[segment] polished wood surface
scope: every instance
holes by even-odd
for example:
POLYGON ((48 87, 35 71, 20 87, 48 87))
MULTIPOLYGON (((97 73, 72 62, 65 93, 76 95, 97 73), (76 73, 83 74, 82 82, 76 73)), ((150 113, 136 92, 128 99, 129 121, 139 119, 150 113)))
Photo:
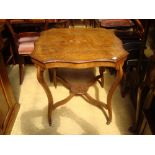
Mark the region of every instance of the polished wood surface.
POLYGON ((113 31, 104 29, 96 28, 69 28, 71 29, 63 28, 57 29, 52 29, 42 32, 39 39, 35 42, 35 49, 31 55, 32 60, 37 68, 37 77, 39 82, 45 90, 48 100, 48 121, 50 126, 52 123, 52 111, 61 105, 65 104, 68 101, 75 95, 80 95, 91 104, 97 107, 102 110, 105 115, 108 125, 112 120, 112 106, 111 104, 112 96, 121 79, 123 75, 122 67, 127 57, 127 52, 123 49, 121 41, 115 36, 113 31), (53 98, 51 93, 43 76, 45 69, 56 68, 65 68, 63 67, 78 69, 95 67, 99 67, 100 75, 96 76, 93 81, 86 85, 74 86, 67 82, 61 77, 56 74, 54 74, 56 78, 64 84, 70 91, 70 95, 64 99, 54 104, 53 98), (107 102, 106 104, 93 98, 89 95, 87 91, 89 87, 97 81, 98 81, 103 88, 104 84, 104 81, 103 77, 104 67, 111 67, 115 68, 117 72, 116 77, 108 93, 107 98, 107 102), (104 110, 104 109, 108 111, 108 115, 104 110))
POLYGON ((68 29, 63 28, 59 29, 51 29, 47 31, 42 32, 40 37, 36 43, 35 49, 31 56, 34 60, 36 60, 48 66, 48 63, 53 63, 51 62, 57 63, 61 62, 62 63, 75 63, 98 62, 102 62, 106 61, 110 62, 114 62, 118 61, 123 58, 126 57, 127 53, 123 48, 120 40, 114 35, 113 31, 97 28, 72 28, 68 29))
POLYGON ((1 52, 0 50, 0 134, 10 134, 11 131, 16 117, 20 106, 17 102, 13 93, 13 91, 10 82, 8 78, 6 66, 4 64, 1 52))

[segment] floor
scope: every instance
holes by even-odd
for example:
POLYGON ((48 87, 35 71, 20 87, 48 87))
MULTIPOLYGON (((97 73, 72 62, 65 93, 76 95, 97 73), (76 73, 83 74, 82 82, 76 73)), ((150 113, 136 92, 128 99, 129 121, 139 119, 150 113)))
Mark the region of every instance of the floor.
MULTIPOLYGON (((128 129, 132 125, 134 117, 134 109, 131 103, 129 96, 122 98, 120 94, 120 90, 118 86, 115 92, 112 99, 113 117, 111 124, 109 125, 106 124, 106 120, 101 110, 87 103, 84 99, 79 96, 74 97, 66 104, 60 107, 53 112, 53 125, 51 126, 48 125, 47 116, 47 100, 46 95, 40 84, 38 82, 36 78, 36 68, 32 65, 26 65, 25 70, 25 75, 23 84, 20 87, 19 83, 18 72, 18 67, 17 65, 13 67, 9 67, 8 71, 10 80, 12 85, 15 96, 20 105, 20 109, 13 127, 11 135, 73 135, 71 134, 80 135, 129 135, 131 134, 128 129)), ((102 101, 106 102, 106 95, 111 84, 114 78, 114 75, 111 75, 107 69, 105 75, 105 84, 104 88, 100 88, 99 82, 89 88, 88 93, 102 101)), ((64 86, 59 83, 56 89, 51 82, 50 84, 47 70, 45 73, 45 78, 53 94, 54 102, 58 101, 66 97, 70 93, 64 86)), ((98 73, 98 70, 95 70, 96 74, 98 73)))

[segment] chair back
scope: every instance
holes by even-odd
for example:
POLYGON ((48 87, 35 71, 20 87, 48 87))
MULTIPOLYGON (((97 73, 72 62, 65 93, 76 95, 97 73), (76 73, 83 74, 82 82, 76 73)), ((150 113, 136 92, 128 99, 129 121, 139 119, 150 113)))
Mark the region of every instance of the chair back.
POLYGON ((134 28, 136 29, 134 29, 141 39, 142 41, 144 38, 144 27, 139 19, 134 19, 133 21, 135 25, 134 28))
POLYGON ((18 37, 17 32, 16 34, 12 26, 12 25, 8 19, 6 22, 6 25, 11 35, 11 43, 14 48, 16 53, 18 53, 18 44, 19 46, 18 41, 18 37))

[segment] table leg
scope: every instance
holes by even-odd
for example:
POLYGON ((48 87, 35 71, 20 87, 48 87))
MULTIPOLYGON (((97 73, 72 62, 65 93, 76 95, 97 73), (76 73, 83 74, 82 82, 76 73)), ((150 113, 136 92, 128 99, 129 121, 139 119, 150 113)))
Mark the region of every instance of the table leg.
POLYGON ((101 78, 101 86, 103 89, 104 85, 104 76, 103 71, 104 73, 105 69, 104 67, 99 67, 99 71, 101 78))
POLYGON ((121 64, 117 70, 116 78, 115 79, 108 93, 107 98, 107 108, 109 116, 109 121, 108 119, 107 124, 111 124, 110 123, 112 120, 112 108, 111 104, 112 96, 119 83, 122 78, 123 74, 122 66, 121 64))
POLYGON ((42 86, 47 96, 48 100, 48 120, 50 127, 52 123, 52 119, 51 116, 52 118, 53 103, 53 98, 49 88, 46 82, 45 82, 43 74, 45 69, 40 67, 41 66, 37 66, 37 78, 39 82, 42 86))

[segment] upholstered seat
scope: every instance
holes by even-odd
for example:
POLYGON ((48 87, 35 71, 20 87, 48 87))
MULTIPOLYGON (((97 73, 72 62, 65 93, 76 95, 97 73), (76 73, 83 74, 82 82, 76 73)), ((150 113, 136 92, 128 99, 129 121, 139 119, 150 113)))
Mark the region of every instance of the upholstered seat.
POLYGON ((34 36, 30 37, 23 37, 18 39, 18 44, 19 42, 18 49, 19 54, 23 54, 26 55, 27 54, 28 55, 32 53, 34 49, 34 42, 40 37, 38 36, 34 36))
POLYGON ((34 42, 23 42, 19 44, 18 50, 19 54, 28 55, 32 53, 34 49, 34 42))

